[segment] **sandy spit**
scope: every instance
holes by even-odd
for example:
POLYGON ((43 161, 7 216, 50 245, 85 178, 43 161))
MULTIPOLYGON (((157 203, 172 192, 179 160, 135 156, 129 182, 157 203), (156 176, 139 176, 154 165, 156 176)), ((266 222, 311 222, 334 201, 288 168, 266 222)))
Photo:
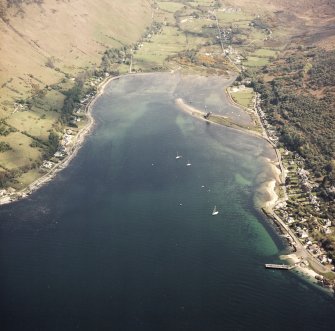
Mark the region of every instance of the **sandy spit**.
POLYGON ((206 113, 204 112, 199 110, 185 103, 183 99, 181 98, 177 98, 175 101, 176 104, 178 108, 192 116, 194 116, 204 121, 209 122, 209 121, 204 118, 203 115, 206 113))

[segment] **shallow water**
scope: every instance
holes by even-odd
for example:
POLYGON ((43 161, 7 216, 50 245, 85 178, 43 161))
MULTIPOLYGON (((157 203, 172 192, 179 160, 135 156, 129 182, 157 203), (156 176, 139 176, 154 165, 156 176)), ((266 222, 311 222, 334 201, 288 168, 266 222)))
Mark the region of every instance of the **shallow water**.
POLYGON ((263 263, 276 262, 283 246, 273 229, 254 208, 253 199, 260 175, 270 170, 266 158, 274 159, 274 153, 263 139, 247 136, 230 129, 207 124, 179 111, 175 106, 175 98, 182 97, 194 100, 208 98, 225 112, 234 111, 219 94, 225 82, 217 78, 208 80, 167 74, 122 77, 110 83, 94 108, 96 128, 69 167, 60 173, 55 180, 32 195, 29 199, 0 208, 0 278, 1 330, 298 330, 327 330, 335 323, 335 307, 333 299, 289 272, 277 272, 263 269, 263 263), (220 212, 216 217, 210 215, 215 204, 220 212), (177 151, 184 157, 176 160, 177 151), (186 167, 188 161, 193 165, 186 167))

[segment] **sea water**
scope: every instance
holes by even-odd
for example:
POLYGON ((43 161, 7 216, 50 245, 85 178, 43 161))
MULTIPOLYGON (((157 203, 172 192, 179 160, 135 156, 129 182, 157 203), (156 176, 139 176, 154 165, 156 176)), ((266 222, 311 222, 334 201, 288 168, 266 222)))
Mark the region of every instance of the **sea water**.
POLYGON ((223 95, 227 82, 221 77, 206 78, 165 74, 154 74, 123 77, 111 82, 94 106, 95 127, 76 157, 53 181, 24 200, 0 208, 0 312, 1 330, 242 330, 329 330, 335 321, 335 306, 332 298, 290 272, 265 270, 264 263, 278 262, 278 256, 285 247, 272 226, 255 208, 254 196, 262 181, 271 179, 268 160, 275 160, 274 152, 264 140, 193 118, 176 107, 174 99, 181 97, 195 107, 232 115, 247 123, 249 119, 243 112, 229 105, 223 95), (215 205, 220 213, 216 216, 211 215, 215 205), (183 157, 176 160, 177 153, 183 157))

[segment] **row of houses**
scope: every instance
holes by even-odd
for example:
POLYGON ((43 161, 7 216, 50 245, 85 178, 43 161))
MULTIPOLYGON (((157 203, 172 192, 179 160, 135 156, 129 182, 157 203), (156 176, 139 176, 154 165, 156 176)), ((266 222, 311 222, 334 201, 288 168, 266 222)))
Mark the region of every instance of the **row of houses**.
MULTIPOLYGON (((296 207, 287 205, 284 207, 278 208, 277 212, 280 212, 283 220, 292 228, 306 249, 324 265, 332 264, 333 263, 332 259, 328 258, 327 253, 321 246, 321 244, 313 238, 315 231, 327 235, 333 233, 333 227, 335 224, 329 219, 325 219, 309 214, 303 217, 296 213, 296 207)), ((310 173, 302 167, 300 167, 295 163, 294 154, 285 150, 284 157, 289 158, 293 156, 290 164, 295 171, 298 181, 299 192, 290 193, 290 185, 286 185, 286 191, 288 198, 298 194, 305 195, 306 197, 306 203, 299 202, 299 205, 307 206, 316 212, 312 213, 317 215, 320 211, 320 201, 317 196, 313 195, 312 191, 315 186, 310 178, 310 173)), ((300 156, 296 158, 299 160, 299 165, 303 165, 300 156)))
MULTIPOLYGON (((320 214, 320 201, 313 193, 313 189, 316 185, 310 177, 310 173, 304 168, 304 160, 296 153, 290 152, 286 148, 282 154, 282 161, 288 163, 291 170, 286 169, 286 176, 294 177, 298 179, 295 186, 295 190, 291 190, 291 184, 286 184, 284 188, 287 201, 281 200, 274 208, 275 213, 293 230, 301 242, 310 253, 318 259, 321 263, 325 265, 333 263, 332 259, 328 258, 327 253, 321 246, 321 244, 313 238, 313 232, 316 231, 328 235, 332 233, 335 222, 329 219, 323 219, 314 215, 320 214), (313 215, 306 212, 305 216, 297 212, 297 207, 293 204, 288 204, 288 199, 297 196, 302 196, 306 197, 305 202, 297 202, 302 208, 309 207, 304 210, 314 210, 313 215)), ((267 117, 261 107, 261 102, 260 95, 256 95, 255 107, 263 125, 267 131, 269 139, 277 146, 278 138, 275 128, 267 121, 267 117)))
POLYGON ((53 168, 57 163, 58 162, 54 160, 57 159, 62 159, 68 155, 70 146, 72 145, 74 137, 75 132, 73 130, 69 129, 65 129, 64 133, 58 147, 57 151, 53 154, 54 159, 53 161, 49 160, 46 160, 42 162, 41 169, 44 170, 49 170, 53 168))
POLYGON ((262 109, 261 106, 261 97, 259 93, 256 93, 255 100, 255 109, 257 113, 258 114, 263 126, 267 133, 268 139, 272 142, 274 146, 277 146, 279 141, 279 136, 278 138, 277 132, 274 126, 273 126, 269 123, 265 113, 262 109))

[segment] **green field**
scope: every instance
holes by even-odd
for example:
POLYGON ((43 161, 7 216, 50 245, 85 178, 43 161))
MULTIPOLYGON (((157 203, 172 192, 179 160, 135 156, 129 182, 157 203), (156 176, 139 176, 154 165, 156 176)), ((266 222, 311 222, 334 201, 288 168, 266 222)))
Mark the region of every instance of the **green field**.
POLYGON ((199 5, 202 6, 209 6, 214 2, 210 0, 198 0, 196 1, 189 1, 188 4, 195 7, 199 5))
POLYGON ((273 50, 265 48, 260 48, 250 54, 251 56, 256 57, 275 57, 277 54, 277 52, 273 50))
POLYGON ((20 177, 18 182, 13 185, 12 186, 16 189, 22 189, 26 187, 34 181, 41 177, 41 170, 37 168, 37 169, 30 170, 29 172, 23 173, 20 177))
POLYGON ((49 129, 50 131, 59 118, 60 114, 56 112, 52 111, 45 112, 45 111, 38 109, 37 108, 34 112, 30 111, 19 111, 15 113, 9 118, 7 119, 7 123, 12 126, 16 128, 22 132, 24 131, 29 132, 29 134, 35 137, 39 138, 43 140, 47 140, 49 135, 49 129))
POLYGON ((203 27, 209 25, 215 25, 215 21, 210 19, 202 18, 197 19, 191 18, 187 17, 189 18, 185 18, 181 19, 181 21, 180 26, 183 31, 188 31, 194 33, 202 33, 203 31, 203 27))
POLYGON ((159 8, 165 11, 172 13, 176 12, 178 10, 182 9, 184 6, 184 4, 176 2, 168 1, 158 1, 159 8))
POLYGON ((269 59, 267 58, 260 57, 248 56, 247 61, 244 61, 243 64, 244 65, 248 67, 261 67, 267 65, 269 63, 269 59))
POLYGON ((18 132, 14 132, 5 137, 2 137, 1 141, 8 143, 11 146, 12 150, 1 153, 1 161, 0 165, 7 169, 15 169, 23 166, 28 164, 32 162, 32 160, 36 160, 40 158, 41 154, 38 148, 29 147, 33 140, 25 135, 18 132), (28 162, 26 161, 28 157, 28 162))
POLYGON ((167 56, 175 54, 180 51, 184 49, 186 43, 186 39, 183 33, 178 31, 176 28, 167 26, 169 27, 165 27, 161 33, 153 36, 150 42, 143 43, 143 47, 134 54, 133 60, 134 65, 134 69, 139 68, 143 70, 148 70, 154 67, 160 66, 164 66, 165 61, 167 56))
POLYGON ((63 104, 65 98, 64 94, 61 93, 55 90, 49 90, 51 91, 47 91, 43 98, 42 102, 43 108, 45 108, 47 110, 60 110, 63 104))
POLYGON ((238 25, 239 25, 239 23, 244 26, 245 26, 247 22, 247 26, 249 23, 253 18, 252 16, 245 13, 241 11, 233 12, 226 12, 220 11, 217 13, 217 17, 220 23, 232 23, 238 25))
POLYGON ((247 108, 252 106, 252 101, 254 97, 254 93, 253 89, 249 88, 245 88, 236 92, 230 92, 232 97, 234 101, 242 106, 247 108))

